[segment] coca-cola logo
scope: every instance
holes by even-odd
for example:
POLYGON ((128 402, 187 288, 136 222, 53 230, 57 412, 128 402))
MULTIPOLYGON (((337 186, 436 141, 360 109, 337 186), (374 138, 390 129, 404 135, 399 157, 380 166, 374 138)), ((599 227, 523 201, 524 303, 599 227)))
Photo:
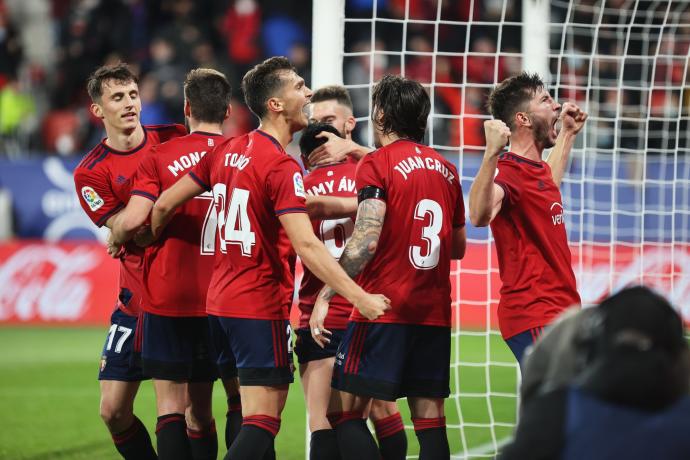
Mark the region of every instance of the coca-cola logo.
POLYGON ((93 246, 78 246, 68 249, 53 245, 37 244, 21 247, 6 260, 0 263, 0 321, 15 317, 22 321, 36 320, 55 321, 78 320, 86 309, 93 287, 90 280, 85 275, 97 266, 101 258, 93 246))

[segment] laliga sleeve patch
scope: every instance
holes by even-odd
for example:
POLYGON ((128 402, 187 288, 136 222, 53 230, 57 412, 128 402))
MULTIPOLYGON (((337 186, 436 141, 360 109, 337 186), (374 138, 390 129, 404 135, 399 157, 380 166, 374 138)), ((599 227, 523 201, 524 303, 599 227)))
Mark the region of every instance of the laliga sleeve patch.
POLYGON ((294 185, 295 195, 299 197, 305 198, 305 191, 303 181, 302 174, 298 172, 296 172, 293 177, 293 181, 294 185))
POLYGON ((95 211, 99 209, 104 205, 104 201, 96 192, 93 188, 88 186, 84 186, 81 190, 81 194, 84 200, 92 211, 95 211))

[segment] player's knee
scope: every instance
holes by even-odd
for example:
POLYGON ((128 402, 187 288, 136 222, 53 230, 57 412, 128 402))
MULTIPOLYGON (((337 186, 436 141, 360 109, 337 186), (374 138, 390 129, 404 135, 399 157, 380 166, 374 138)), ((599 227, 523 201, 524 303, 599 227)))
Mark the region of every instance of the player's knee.
POLYGON ((187 407, 185 413, 187 426, 191 429, 200 431, 209 427, 213 421, 213 416, 211 408, 200 407, 199 405, 191 405, 187 407))
POLYGON ((377 420, 381 419, 386 418, 399 412, 396 402, 387 401, 379 400, 374 400, 372 404, 370 412, 370 416, 373 420, 377 420))
POLYGON ((106 401, 102 401, 100 407, 100 415, 102 419, 111 432, 116 432, 121 431, 127 428, 131 422, 133 415, 132 411, 120 406, 112 404, 106 401))

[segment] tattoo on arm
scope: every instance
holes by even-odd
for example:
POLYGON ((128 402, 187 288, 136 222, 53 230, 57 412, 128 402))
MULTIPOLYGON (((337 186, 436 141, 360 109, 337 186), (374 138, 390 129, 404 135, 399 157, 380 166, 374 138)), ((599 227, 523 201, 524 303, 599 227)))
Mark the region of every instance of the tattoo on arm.
MULTIPOLYGON (((353 278, 359 274, 373 257, 375 253, 384 222, 386 210, 386 203, 378 199, 365 199, 359 205, 354 231, 344 250, 339 262, 341 266, 348 275, 353 278)), ((324 291, 323 297, 328 301, 336 294, 329 286, 324 291)))

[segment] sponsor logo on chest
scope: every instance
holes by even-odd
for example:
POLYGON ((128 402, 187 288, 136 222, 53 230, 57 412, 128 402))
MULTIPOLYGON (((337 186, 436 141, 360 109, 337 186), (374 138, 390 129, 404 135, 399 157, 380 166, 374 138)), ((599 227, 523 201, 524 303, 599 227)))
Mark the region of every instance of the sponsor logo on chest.
POLYGON ((554 226, 561 225, 565 224, 564 210, 562 204, 558 202, 553 202, 550 207, 551 218, 554 226))

